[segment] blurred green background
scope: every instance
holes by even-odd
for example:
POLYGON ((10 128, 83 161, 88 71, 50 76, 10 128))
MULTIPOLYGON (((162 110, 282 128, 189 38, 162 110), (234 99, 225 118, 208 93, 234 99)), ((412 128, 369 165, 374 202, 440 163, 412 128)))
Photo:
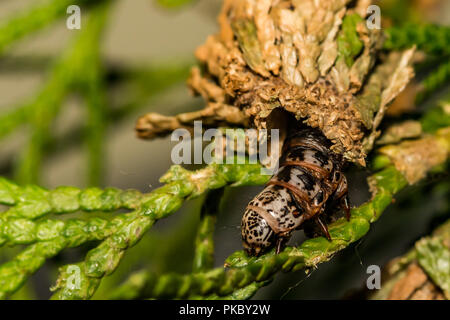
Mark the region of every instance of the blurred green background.
MULTIPOLYGON (((204 104, 202 100, 190 96, 185 85, 189 66, 195 62, 193 53, 196 47, 217 30, 216 17, 221 5, 221 0, 201 0, 175 9, 167 9, 149 0, 118 0, 113 2, 100 44, 102 61, 106 75, 105 92, 105 108, 113 113, 106 125, 103 146, 98 155, 103 168, 103 176, 98 181, 101 186, 112 186, 125 189, 132 188, 147 192, 159 186, 158 178, 170 167, 171 138, 146 141, 136 139, 133 126, 140 115, 152 111, 169 115, 201 108, 204 104)), ((367 277, 366 268, 372 264, 383 265, 393 258, 406 252, 418 238, 427 234, 449 214, 448 199, 449 191, 448 176, 441 174, 404 191, 363 240, 345 250, 334 259, 307 276, 302 272, 277 276, 276 281, 258 292, 256 299, 333 299, 345 297, 353 289, 362 288, 367 277)), ((48 78, 53 63, 75 37, 82 32, 86 16, 82 6, 82 30, 67 30, 64 18, 57 20, 48 26, 17 41, 0 56, 0 114, 6 113, 34 98, 48 78)), ((148 268, 155 271, 191 272, 194 240, 202 198, 187 203, 180 212, 158 223, 138 245, 130 250, 116 272, 104 281, 94 298, 104 298, 110 289, 122 281, 133 271, 148 268)), ((51 127, 52 138, 43 158, 38 184, 48 188, 64 185, 84 187, 88 184, 86 146, 79 128, 85 125, 88 117, 80 94, 72 93, 67 96, 51 127)), ((239 226, 244 207, 262 187, 249 187, 226 191, 218 222, 216 236, 216 265, 220 266, 229 254, 241 248, 239 226)), ((400 23, 405 10, 410 10, 410 18, 445 24, 450 22, 450 1, 385 1, 385 12, 391 16, 393 21, 400 23), (427 10, 419 10, 428 2, 427 10)), ((47 288, 53 284, 58 266, 68 262, 78 261, 91 246, 66 251, 48 262, 14 298, 48 298, 51 294, 47 288)), ((0 141, 0 175, 12 178, 30 135, 29 126, 21 126, 0 141)), ((352 204, 357 205, 365 201, 369 195, 365 181, 368 171, 351 167, 348 173, 352 204)), ((0 0, 0 25, 17 14, 47 1, 17 0, 0 0)), ((0 261, 7 259, 15 250, 1 248, 0 261)), ((290 244, 298 243, 303 240, 300 233, 290 244)), ((448 91, 448 87, 441 90, 444 95, 448 91)))

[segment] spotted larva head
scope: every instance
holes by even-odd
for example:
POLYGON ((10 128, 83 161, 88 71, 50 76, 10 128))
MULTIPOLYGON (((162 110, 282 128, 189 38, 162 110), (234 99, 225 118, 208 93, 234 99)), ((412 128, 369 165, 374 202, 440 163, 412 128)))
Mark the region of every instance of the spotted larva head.
POLYGON ((272 247, 276 244, 277 237, 265 219, 261 217, 258 213, 251 209, 247 208, 243 216, 241 224, 241 232, 242 236, 243 246, 247 253, 252 256, 257 256, 262 253, 267 249, 272 247))

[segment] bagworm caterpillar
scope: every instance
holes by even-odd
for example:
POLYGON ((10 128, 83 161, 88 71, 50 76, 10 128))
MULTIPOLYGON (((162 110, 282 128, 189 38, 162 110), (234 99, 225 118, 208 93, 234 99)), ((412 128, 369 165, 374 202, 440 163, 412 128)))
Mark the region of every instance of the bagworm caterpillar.
POLYGON ((333 208, 338 207, 345 210, 348 220, 350 216, 347 189, 347 181, 342 169, 344 162, 341 156, 334 153, 329 149, 331 144, 318 129, 303 129, 289 136, 285 141, 279 167, 262 192, 257 195, 248 205, 242 219, 241 230, 243 245, 248 254, 256 256, 276 245, 276 252, 279 253, 283 244, 289 239, 293 231, 303 228, 308 235, 318 230, 331 241, 331 238, 325 223, 327 216, 333 213, 333 208))

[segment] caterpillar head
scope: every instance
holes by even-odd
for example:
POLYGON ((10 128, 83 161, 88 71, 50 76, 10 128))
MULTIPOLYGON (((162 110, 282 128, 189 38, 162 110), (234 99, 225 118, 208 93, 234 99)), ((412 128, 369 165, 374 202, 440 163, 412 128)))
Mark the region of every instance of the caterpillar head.
POLYGON ((277 241, 277 237, 275 233, 264 218, 252 209, 247 208, 243 216, 241 224, 241 232, 244 250, 250 255, 253 256, 257 256, 275 245, 277 241))

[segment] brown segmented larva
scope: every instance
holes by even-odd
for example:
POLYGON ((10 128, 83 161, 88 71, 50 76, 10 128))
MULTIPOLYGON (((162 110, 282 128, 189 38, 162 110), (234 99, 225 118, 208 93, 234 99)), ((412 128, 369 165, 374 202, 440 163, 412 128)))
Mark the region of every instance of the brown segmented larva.
POLYGON ((348 203, 347 182, 345 175, 341 172, 344 162, 340 156, 329 150, 331 144, 319 130, 308 128, 297 132, 286 139, 279 167, 262 192, 257 195, 248 205, 242 219, 241 230, 243 245, 248 254, 256 256, 276 245, 276 252, 279 253, 283 244, 290 238, 292 231, 304 228, 313 229, 318 227, 322 234, 331 239, 326 225, 324 221, 324 215, 332 213, 331 209, 336 206, 345 210, 347 219, 351 217, 348 203))

